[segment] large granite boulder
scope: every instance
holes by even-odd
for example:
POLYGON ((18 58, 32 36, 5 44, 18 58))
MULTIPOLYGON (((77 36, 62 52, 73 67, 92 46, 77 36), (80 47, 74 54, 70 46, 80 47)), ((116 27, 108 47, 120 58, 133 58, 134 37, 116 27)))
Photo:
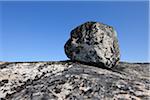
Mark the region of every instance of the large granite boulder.
POLYGON ((66 42, 64 49, 65 47, 65 52, 68 57, 72 60, 74 61, 78 61, 87 63, 91 64, 95 64, 98 66, 104 66, 108 68, 110 68, 114 66, 119 62, 120 56, 119 47, 117 38, 117 34, 113 27, 97 22, 87 22, 77 27, 73 30, 71 31, 71 35, 70 39, 66 42))

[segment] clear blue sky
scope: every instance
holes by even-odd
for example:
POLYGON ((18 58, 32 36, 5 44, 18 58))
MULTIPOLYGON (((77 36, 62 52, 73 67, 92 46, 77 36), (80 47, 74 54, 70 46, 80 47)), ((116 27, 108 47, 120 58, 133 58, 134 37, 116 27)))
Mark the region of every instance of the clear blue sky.
POLYGON ((74 2, 60 1, 54 2, 41 2, 32 1, 28 2, 0 2, 0 57, 0 61, 49 61, 64 60, 68 59, 64 52, 64 44, 68 39, 70 35, 70 31, 77 26, 87 21, 95 21, 102 22, 109 25, 113 26, 118 32, 118 36, 121 52, 121 61, 138 62, 144 62, 148 61, 148 1, 146 2, 103 2, 98 1, 92 2, 93 1, 87 2, 80 2, 82 1, 74 2))

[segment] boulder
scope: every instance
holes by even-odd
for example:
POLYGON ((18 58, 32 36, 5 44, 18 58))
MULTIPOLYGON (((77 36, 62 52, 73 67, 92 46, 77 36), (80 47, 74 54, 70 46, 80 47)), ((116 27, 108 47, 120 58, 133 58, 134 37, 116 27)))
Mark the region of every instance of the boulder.
POLYGON ((94 64, 98 66, 104 66, 108 68, 111 68, 118 64, 120 57, 119 44, 118 46, 117 34, 114 28, 105 24, 104 24, 97 22, 87 22, 77 27, 71 31, 71 35, 70 39, 66 42, 65 47, 64 45, 66 55, 73 61, 78 61, 91 64, 94 64))

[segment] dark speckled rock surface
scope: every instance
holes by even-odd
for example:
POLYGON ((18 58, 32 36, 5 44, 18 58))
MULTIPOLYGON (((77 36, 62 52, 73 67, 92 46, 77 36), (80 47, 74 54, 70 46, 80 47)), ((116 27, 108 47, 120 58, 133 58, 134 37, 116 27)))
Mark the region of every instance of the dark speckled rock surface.
POLYGON ((0 63, 0 98, 6 100, 4 99, 13 100, 150 100, 150 91, 149 89, 150 85, 150 81, 149 68, 150 64, 146 63, 128 63, 122 62, 117 65, 114 69, 109 69, 101 68, 94 66, 92 66, 75 62, 67 61, 63 61, 59 62, 16 62, 8 63, 6 62, 0 63))
POLYGON ((116 67, 114 66, 117 65, 120 59, 120 53, 117 36, 117 32, 116 31, 113 27, 102 23, 90 21, 91 22, 87 22, 80 25, 71 31, 69 40, 66 43, 64 47, 67 57, 71 59, 73 61, 80 61, 88 63, 94 63, 97 65, 102 65, 108 68, 116 67))

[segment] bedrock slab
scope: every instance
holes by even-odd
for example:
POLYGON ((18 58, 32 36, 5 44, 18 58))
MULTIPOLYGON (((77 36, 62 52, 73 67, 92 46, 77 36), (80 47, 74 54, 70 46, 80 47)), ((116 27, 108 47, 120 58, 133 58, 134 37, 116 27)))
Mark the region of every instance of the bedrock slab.
POLYGON ((5 100, 5 99, 10 100, 71 100, 69 99, 78 100, 107 100, 150 100, 150 91, 149 89, 150 85, 150 81, 149 68, 150 64, 146 63, 127 63, 123 62, 119 63, 116 67, 110 70, 101 68, 94 66, 87 65, 83 63, 67 61, 63 61, 59 62, 21 62, 7 63, 7 62, 0 64, 0 99, 5 100))

